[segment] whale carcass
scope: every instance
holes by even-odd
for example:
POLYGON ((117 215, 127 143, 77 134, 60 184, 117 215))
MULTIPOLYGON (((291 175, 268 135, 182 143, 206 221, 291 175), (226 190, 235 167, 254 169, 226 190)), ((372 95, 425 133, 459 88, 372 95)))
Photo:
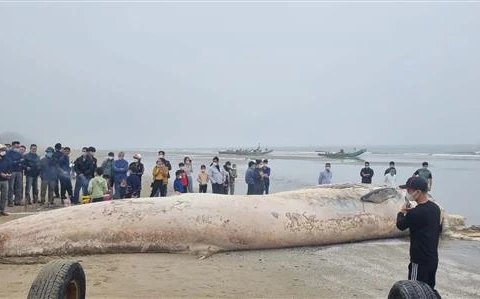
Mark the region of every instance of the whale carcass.
POLYGON ((317 187, 262 196, 230 196, 210 194, 187 194, 162 198, 148 198, 117 200, 69 207, 36 214, 0 225, 0 256, 6 257, 141 252, 177 252, 207 255, 221 251, 275 248, 332 244, 382 238, 397 237, 406 234, 395 227, 396 215, 404 199, 400 190, 389 188, 381 188, 364 185, 342 185, 327 187, 317 187))

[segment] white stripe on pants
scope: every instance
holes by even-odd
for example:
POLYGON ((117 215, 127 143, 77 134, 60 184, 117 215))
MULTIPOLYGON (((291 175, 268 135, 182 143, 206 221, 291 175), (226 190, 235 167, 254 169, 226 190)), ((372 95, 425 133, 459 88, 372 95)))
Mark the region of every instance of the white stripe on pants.
POLYGON ((418 264, 414 263, 412 263, 411 278, 410 280, 417 280, 418 274, 418 264))

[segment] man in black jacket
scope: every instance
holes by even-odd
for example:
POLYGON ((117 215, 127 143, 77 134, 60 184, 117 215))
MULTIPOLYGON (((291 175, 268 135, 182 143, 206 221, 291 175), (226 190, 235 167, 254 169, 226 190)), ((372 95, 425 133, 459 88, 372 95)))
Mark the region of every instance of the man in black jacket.
POLYGON ((89 180, 94 171, 94 162, 87 152, 89 148, 85 147, 82 150, 82 156, 76 159, 74 163, 74 169, 76 173, 76 180, 75 184, 74 195, 72 199, 72 204, 79 204, 79 193, 81 188, 84 195, 88 195, 88 184, 89 180))
POLYGON ((87 176, 89 180, 93 178, 95 175, 95 170, 97 167, 97 158, 95 158, 96 150, 96 148, 92 146, 89 146, 87 150, 88 155, 93 162, 93 168, 91 172, 87 174, 87 176))
MULTIPOLYGON (((164 159, 164 164, 166 168, 167 166, 168 171, 167 178, 170 178, 170 173, 168 172, 172 170, 172 168, 171 164, 169 160, 165 159, 165 151, 161 150, 158 153, 158 159, 157 161, 161 159, 164 159)), ((167 186, 164 184, 163 189, 164 187, 166 191, 167 190, 167 186)), ((158 196, 157 194, 156 196, 158 196)))
POLYGON ((361 169, 360 176, 361 174, 361 182, 365 184, 371 184, 372 182, 372 177, 374 176, 374 172, 373 169, 370 168, 370 164, 369 162, 365 162, 365 167, 361 169))
POLYGON ((55 183, 54 193, 54 197, 56 198, 60 198, 59 186, 62 182, 60 175, 60 161, 63 155, 62 151, 62 147, 61 143, 56 143, 54 147, 53 158, 53 162, 57 171, 57 176, 58 178, 55 183))
POLYGON ((403 185, 398 187, 407 190, 406 200, 417 202, 416 207, 412 208, 408 205, 405 202, 397 216, 396 225, 398 229, 403 230, 409 228, 410 232, 410 260, 408 276, 408 280, 417 280, 425 282, 434 290, 436 279, 436 272, 438 264, 438 246, 441 229, 440 216, 440 209, 436 204, 428 199, 428 184, 424 179, 417 177, 412 177, 403 185))
POLYGON ((37 148, 36 144, 31 144, 29 153, 24 155, 24 164, 26 180, 25 197, 27 201, 27 205, 32 203, 31 192, 33 193, 33 204, 38 202, 39 189, 38 188, 38 179, 40 172, 39 168, 40 158, 37 152, 37 148))
POLYGON ((59 164, 59 176, 61 187, 60 191, 60 195, 62 202, 67 199, 66 195, 67 193, 71 201, 73 197, 73 191, 70 173, 71 173, 70 160, 69 156, 71 151, 70 147, 64 147, 62 150, 63 155, 60 157, 59 164))
POLYGON ((13 204, 17 205, 21 205, 23 194, 23 158, 20 152, 20 141, 12 141, 12 149, 9 151, 7 151, 6 157, 9 161, 11 165, 11 175, 9 180, 8 197, 8 205, 13 207, 13 204))
POLYGON ((142 177, 144 173, 144 165, 141 161, 142 157, 141 154, 137 153, 133 155, 134 162, 130 163, 129 168, 130 172, 131 171, 130 175, 134 175, 138 177, 140 182, 140 188, 139 192, 141 192, 141 183, 142 177))
POLYGON ((263 195, 265 188, 262 160, 258 159, 256 161, 256 166, 254 170, 255 172, 255 178, 254 176, 255 183, 254 190, 254 194, 259 195, 263 195))

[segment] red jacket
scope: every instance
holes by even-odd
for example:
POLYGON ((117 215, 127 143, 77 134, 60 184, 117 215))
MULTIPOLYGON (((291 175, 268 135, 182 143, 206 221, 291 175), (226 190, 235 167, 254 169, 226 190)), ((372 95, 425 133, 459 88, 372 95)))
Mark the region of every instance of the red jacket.
POLYGON ((181 182, 184 187, 188 186, 188 180, 187 175, 185 171, 182 171, 181 182))

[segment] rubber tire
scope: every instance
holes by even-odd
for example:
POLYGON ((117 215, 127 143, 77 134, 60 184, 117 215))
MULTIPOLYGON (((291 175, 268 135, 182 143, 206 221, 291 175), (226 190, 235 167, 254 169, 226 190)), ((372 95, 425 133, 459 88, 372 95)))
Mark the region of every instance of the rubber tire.
POLYGON ((401 281, 397 281, 392 287, 388 295, 388 299, 438 299, 436 294, 429 285, 421 281, 407 280, 403 280, 401 281))
POLYGON ((27 299, 72 299, 85 299, 86 289, 86 283, 85 274, 81 265, 76 261, 62 259, 58 260, 55 260, 49 263, 41 270, 32 284, 27 299))

